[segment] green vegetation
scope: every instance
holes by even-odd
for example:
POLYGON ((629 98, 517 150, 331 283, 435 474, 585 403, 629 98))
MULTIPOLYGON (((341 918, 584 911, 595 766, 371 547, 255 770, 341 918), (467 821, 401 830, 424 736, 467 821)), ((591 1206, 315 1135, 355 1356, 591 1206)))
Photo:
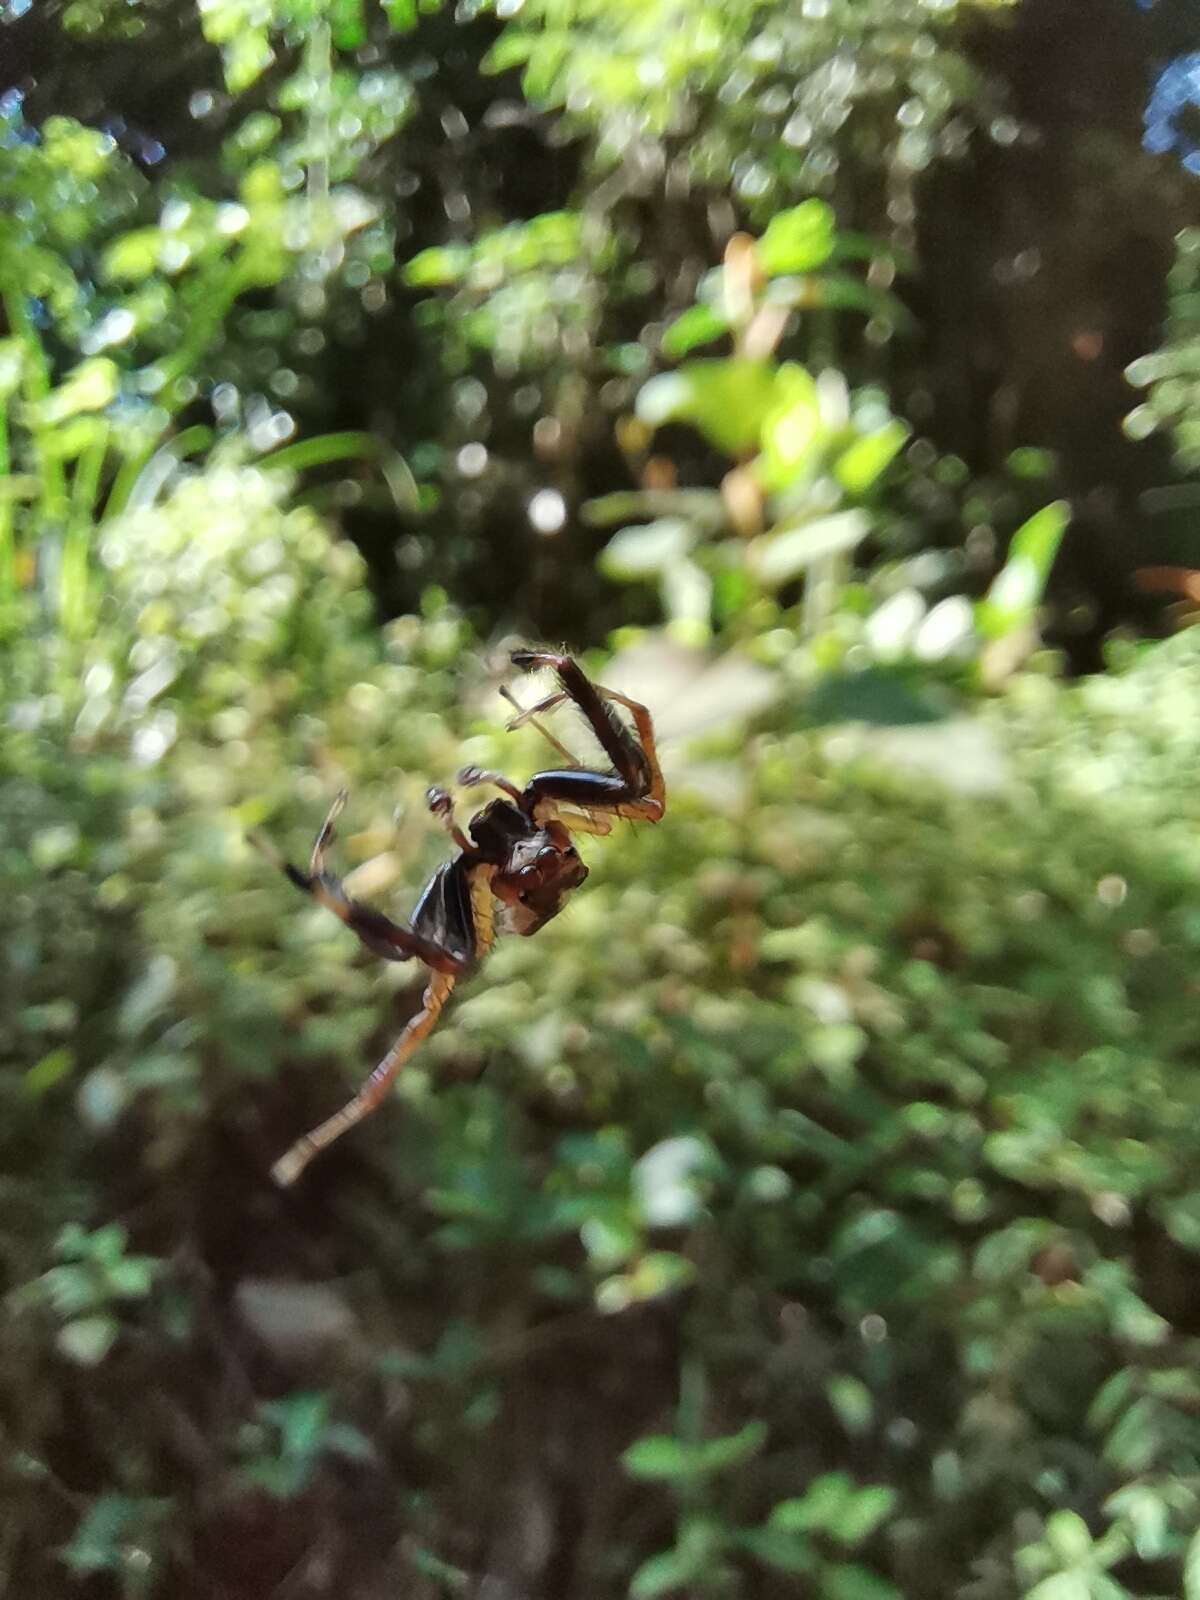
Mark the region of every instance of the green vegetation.
MULTIPOLYGON (((36 23, 103 85, 181 37, 185 115, 211 132, 159 165, 103 127, 56 54, 55 116, 0 90, 0 1571, 0 1592, 66 1600, 804 1596, 816 1600, 1200 1600, 1200 1093, 1195 1040, 1200 941, 1199 640, 1109 639, 1106 671, 1071 678, 1042 635, 1070 633, 1060 558, 1089 509, 1042 438, 968 461, 923 413, 917 181, 985 134, 1002 96, 977 44, 1032 3, 739 5, 518 6, 160 4, 73 0, 36 23), (590 883, 536 940, 501 940, 378 1113, 284 1195, 266 1177, 273 1159, 357 1085, 409 1015, 415 969, 370 962, 333 918, 295 894, 246 841, 257 830, 298 858, 337 789, 351 791, 337 850, 359 894, 402 914, 447 844, 423 797, 467 763, 524 776, 547 758, 539 730, 504 733, 506 653, 516 638, 569 634, 596 676, 650 699, 662 732, 671 806, 664 822, 587 841, 590 883), (536 205, 511 200, 517 155, 471 167, 471 127, 539 129, 536 205)), ((1132 371, 1151 388, 1132 433, 1170 425, 1189 472, 1193 236, 1182 237, 1166 346, 1132 371)))

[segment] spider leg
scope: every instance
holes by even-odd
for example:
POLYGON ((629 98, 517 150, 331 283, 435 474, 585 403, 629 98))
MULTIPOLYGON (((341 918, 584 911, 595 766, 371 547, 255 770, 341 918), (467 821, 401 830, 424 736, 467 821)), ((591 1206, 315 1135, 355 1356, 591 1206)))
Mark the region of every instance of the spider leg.
POLYGON ((615 769, 611 774, 580 769, 537 773, 526 788, 525 802, 537 820, 549 815, 548 805, 563 801, 587 811, 606 811, 632 820, 659 821, 665 809, 665 784, 657 756, 652 719, 646 707, 622 694, 592 684, 575 661, 567 656, 541 651, 514 651, 513 664, 522 668, 551 667, 557 674, 562 688, 517 719, 518 724, 568 698, 575 703, 588 722, 615 769), (609 701, 622 705, 633 715, 633 733, 613 713, 609 701))
POLYGON ((424 1039, 432 1030, 456 982, 456 974, 434 972, 423 994, 421 1010, 413 1017, 355 1096, 333 1115, 296 1141, 271 1169, 271 1177, 281 1188, 292 1185, 314 1157, 343 1134, 372 1113, 384 1098, 402 1067, 411 1059, 424 1039))
POLYGON ((305 873, 283 859, 270 844, 259 836, 251 835, 251 840, 285 875, 292 883, 338 917, 372 953, 386 960, 403 961, 416 957, 436 972, 458 975, 470 968, 471 961, 429 934, 396 923, 377 910, 349 896, 339 877, 325 869, 326 854, 335 837, 335 821, 345 803, 347 793, 343 790, 336 798, 316 838, 311 855, 309 872, 305 873))
POLYGON ((331 805, 324 822, 315 839, 310 858, 309 876, 315 878, 325 871, 325 854, 336 836, 335 823, 344 808, 348 798, 348 791, 344 788, 339 791, 331 805))
POLYGON ((501 686, 499 693, 518 713, 517 718, 507 724, 507 729, 511 731, 527 722, 533 726, 572 767, 578 767, 582 765, 545 725, 538 720, 538 715, 567 697, 561 694, 549 697, 548 701, 527 710, 522 707, 507 686, 501 686))
POLYGON ((439 787, 429 787, 426 797, 428 809, 443 823, 457 847, 462 851, 469 852, 472 846, 454 819, 452 798, 447 791, 439 787))
POLYGON ((521 791, 505 777, 489 770, 469 766, 460 770, 457 776, 458 784, 466 788, 477 787, 490 784, 498 788, 513 800, 519 802, 521 798, 521 791))
POLYGON ((607 817, 588 812, 569 811, 564 812, 551 802, 545 802, 539 809, 539 820, 557 820, 570 832, 602 837, 609 835, 612 830, 612 823, 607 817))
MULTIPOLYGON (((461 973, 454 971, 433 971, 423 994, 420 1008, 356 1094, 341 1109, 296 1141, 271 1169, 272 1178, 281 1188, 292 1185, 315 1156, 378 1108, 399 1073, 433 1029, 461 973)), ((494 904, 491 892, 491 879, 495 869, 491 864, 481 863, 468 870, 470 930, 460 930, 475 959, 485 954, 492 944, 494 904)), ((458 870, 456 863, 442 872, 458 870)))

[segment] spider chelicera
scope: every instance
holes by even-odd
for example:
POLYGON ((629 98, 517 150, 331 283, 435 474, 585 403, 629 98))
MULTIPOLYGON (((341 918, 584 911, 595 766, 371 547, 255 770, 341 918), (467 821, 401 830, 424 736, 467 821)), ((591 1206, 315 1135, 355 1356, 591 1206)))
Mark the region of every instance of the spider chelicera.
POLYGON ((292 1185, 313 1157, 378 1107, 398 1074, 434 1026, 456 982, 472 971, 493 942, 495 908, 500 904, 508 930, 525 937, 535 933, 560 911, 568 893, 581 885, 589 873, 572 842, 571 833, 609 834, 612 816, 657 823, 665 810, 665 787, 657 758, 652 720, 644 705, 591 682, 570 656, 525 649, 511 655, 513 665, 521 669, 552 668, 561 687, 510 721, 512 730, 569 700, 579 708, 613 766, 609 773, 584 769, 544 728, 540 729, 571 765, 536 773, 521 790, 498 773, 468 767, 457 778, 463 788, 491 785, 503 793, 470 819, 467 836, 455 821, 450 794, 436 787, 428 790, 427 805, 448 830, 460 854, 436 871, 418 900, 408 927, 396 924, 376 910, 350 897, 324 863, 347 792, 339 793, 314 843, 308 873, 286 863, 268 846, 256 840, 295 885, 338 916, 372 953, 390 961, 421 960, 431 972, 420 1008, 355 1096, 332 1116, 296 1141, 271 1169, 279 1186, 292 1185), (611 702, 625 707, 632 715, 632 731, 613 712, 611 702))

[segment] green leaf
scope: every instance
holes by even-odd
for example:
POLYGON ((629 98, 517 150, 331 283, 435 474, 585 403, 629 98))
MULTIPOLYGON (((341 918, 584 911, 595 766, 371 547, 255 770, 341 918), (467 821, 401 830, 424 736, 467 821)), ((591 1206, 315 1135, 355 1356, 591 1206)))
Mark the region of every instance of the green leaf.
POLYGON ((794 579, 815 562, 854 549, 869 533, 871 524, 865 513, 858 510, 848 510, 792 526, 786 524, 756 541, 751 548, 751 560, 759 580, 768 587, 777 587, 794 579))
POLYGON ((695 362, 650 380, 639 392, 635 412, 641 421, 656 428, 670 422, 688 422, 697 428, 711 443, 726 453, 737 456, 757 444, 763 421, 777 400, 774 369, 768 362, 740 358, 728 358, 695 362))
POLYGON ((914 319, 904 304, 893 294, 876 288, 849 274, 831 271, 814 277, 780 279, 769 286, 766 297, 770 303, 793 307, 798 310, 844 310, 857 311, 868 317, 882 319, 898 331, 909 332, 915 326, 914 319))
POLYGON ((822 1600, 903 1600, 901 1593, 894 1585, 868 1568, 853 1564, 841 1564, 828 1567, 822 1576, 822 1600))
POLYGON ((106 1572, 120 1572, 127 1567, 127 1546, 135 1542, 144 1547, 148 1530, 168 1513, 171 1504, 168 1500, 103 1493, 92 1505, 80 1522, 73 1536, 61 1552, 61 1559, 70 1571, 79 1575, 106 1572))
POLYGON ((812 1482, 803 1496, 786 1500, 775 1505, 770 1516, 770 1526, 789 1531, 815 1531, 828 1532, 853 1494, 854 1486, 849 1474, 838 1472, 823 1475, 812 1482))
POLYGON ((699 1554, 688 1550, 674 1549, 651 1557, 638 1567, 630 1583, 629 1593, 633 1600, 651 1600, 691 1583, 702 1569, 703 1562, 699 1554))
POLYGON ((420 252, 406 263, 403 270, 404 281, 410 286, 420 288, 441 287, 460 282, 471 267, 471 251, 463 246, 436 246, 420 252))
POLYGON ((867 1486, 858 1491, 830 1527, 831 1534, 846 1544, 855 1545, 867 1540, 891 1514, 897 1501, 896 1490, 886 1486, 867 1486))
POLYGON ((863 1434, 871 1428, 874 1417, 874 1404, 870 1391, 862 1381, 851 1375, 842 1374, 830 1379, 825 1389, 831 1406, 846 1432, 855 1436, 863 1434))
POLYGON ((1162 1208, 1162 1219, 1164 1227, 1171 1238, 1185 1249, 1200 1252, 1200 1191, 1194 1190, 1180 1198, 1167 1202, 1162 1208))
POLYGON ((741 1464, 759 1451, 766 1441, 768 1430, 765 1422, 751 1421, 735 1434, 703 1442, 696 1448, 696 1469, 698 1473, 706 1474, 724 1471, 741 1464))
POLYGON ((806 708, 808 718, 815 723, 858 722, 887 727, 902 727, 933 723, 943 720, 945 713, 900 674, 881 667, 872 667, 859 672, 835 672, 820 680, 809 697, 806 708))
POLYGON ((1200 1600, 1200 1532, 1196 1532, 1191 1539, 1184 1557, 1183 1570, 1184 1600, 1200 1600))
POLYGON ((14 338, 0 339, 0 403, 19 390, 22 380, 26 348, 21 340, 14 338))
POLYGON ((332 0, 327 13, 333 42, 338 49, 350 51, 360 48, 366 41, 366 32, 363 13, 363 0, 332 0))
POLYGON ((778 214, 772 219, 756 247, 756 257, 763 272, 770 276, 788 273, 807 273, 823 265, 832 255, 835 244, 834 213, 824 201, 810 199, 791 209, 778 214))
POLYGON ((110 280, 141 282, 156 271, 163 236, 155 225, 128 232, 115 240, 104 251, 101 258, 101 272, 110 280))
POLYGON ((598 565, 604 575, 616 581, 636 581, 660 575, 664 569, 685 558, 695 541, 695 530, 684 518, 666 517, 647 524, 623 528, 617 532, 600 554, 598 565))
POLYGON ((58 1349, 67 1359, 81 1366, 92 1367, 102 1361, 111 1349, 119 1333, 119 1326, 115 1319, 101 1314, 69 1321, 59 1330, 55 1342, 58 1349))
POLYGON ((907 440, 909 433, 908 425, 898 420, 892 420, 873 433, 859 438, 838 457, 833 466, 833 475, 849 494, 864 495, 875 483, 907 440))
POLYGON ((726 524, 727 516, 722 497, 717 490, 675 489, 620 491, 586 501, 582 508, 583 520, 591 526, 604 527, 642 517, 660 518, 677 517, 695 525, 698 531, 717 532, 726 524))
POLYGON ((1062 539, 1070 520, 1070 507, 1066 501, 1057 501, 1035 513, 1013 536, 1005 565, 993 582, 986 596, 976 607, 976 625, 983 638, 996 641, 1033 622, 1062 539))
POLYGON ((1052 476, 1057 466, 1057 457, 1053 451, 1028 446, 1014 449, 1007 458, 1006 465, 1013 475, 1025 479, 1043 479, 1052 476))
POLYGON ((735 1537, 736 1545, 764 1564, 776 1570, 797 1575, 810 1573, 816 1565, 816 1558, 808 1540, 801 1535, 775 1526, 740 1531, 735 1537))
POLYGON ((648 1480, 667 1480, 689 1476, 694 1470, 694 1456, 690 1449, 675 1438, 664 1435, 654 1435, 638 1440, 625 1451, 621 1457, 622 1465, 631 1477, 648 1480))
POLYGON ((1045 1530, 1045 1541, 1061 1564, 1074 1566, 1086 1561, 1091 1552, 1093 1542, 1089 1527, 1078 1514, 1070 1511, 1058 1511, 1048 1518, 1045 1530))
POLYGON ((119 373, 114 361, 103 357, 92 357, 77 365, 40 405, 41 421, 48 425, 57 425, 80 414, 103 410, 117 395, 119 388, 119 373))
POLYGON ((410 32, 418 23, 418 13, 416 0, 384 0, 384 10, 392 30, 399 33, 410 32))
POLYGON ((785 363, 776 373, 776 402, 763 419, 761 431, 762 454, 756 463, 757 475, 769 492, 783 489, 814 467, 825 436, 817 385, 807 370, 795 363, 785 363))
POLYGON ((59 1047, 45 1055, 25 1072, 22 1082, 23 1092, 31 1098, 39 1098, 68 1076, 74 1065, 74 1054, 68 1047, 59 1047))
POLYGON ((1170 1505, 1161 1492, 1153 1485, 1134 1483, 1126 1486, 1109 1497, 1103 1505, 1106 1515, 1126 1526, 1131 1534, 1135 1551, 1142 1561, 1160 1560, 1171 1552, 1170 1505))
POLYGON ((661 345, 664 355, 675 358, 685 355, 693 349, 724 335, 729 329, 728 318, 715 306, 702 302, 685 311, 671 323, 662 337, 661 345))
POLYGON ((1046 1578, 1027 1593, 1024 1600, 1092 1600, 1092 1587, 1088 1574, 1080 1572, 1060 1572, 1046 1578))
POLYGON ((703 645, 710 631, 713 594, 713 583, 707 572, 692 560, 682 560, 667 567, 663 575, 661 585, 663 602, 674 636, 692 644, 703 645))
POLYGON ((222 51, 225 82, 230 95, 239 95, 252 86, 275 59, 266 28, 248 27, 243 20, 243 29, 225 45, 222 51))

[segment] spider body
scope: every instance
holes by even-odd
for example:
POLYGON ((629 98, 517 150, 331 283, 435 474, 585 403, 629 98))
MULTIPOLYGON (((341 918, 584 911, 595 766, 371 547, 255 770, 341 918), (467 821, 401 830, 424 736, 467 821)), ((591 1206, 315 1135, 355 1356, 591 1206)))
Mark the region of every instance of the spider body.
POLYGON ((340 793, 315 841, 307 874, 275 857, 290 882, 336 914, 372 953, 391 961, 419 960, 432 972, 420 1009, 353 1099, 321 1125, 301 1137, 271 1170, 278 1184, 290 1185, 318 1152, 374 1110, 435 1023, 457 979, 471 972, 492 944, 496 906, 500 907, 507 932, 532 936, 560 911, 568 894, 582 884, 589 873, 572 840, 572 833, 608 834, 611 816, 657 822, 665 809, 665 788, 657 759, 651 717, 643 705, 590 682, 573 658, 548 652, 519 651, 510 658, 518 668, 552 667, 561 685, 557 691, 509 722, 512 729, 565 701, 574 702, 588 722, 613 766, 609 772, 584 769, 559 745, 570 765, 536 773, 521 790, 498 774, 467 767, 458 776, 462 787, 495 786, 504 793, 477 812, 464 832, 455 821, 450 794, 430 788, 426 803, 453 838, 459 853, 431 876, 406 926, 349 896, 338 877, 325 868, 325 855, 347 795, 340 793), (613 712, 615 702, 632 713, 632 732, 613 712))

